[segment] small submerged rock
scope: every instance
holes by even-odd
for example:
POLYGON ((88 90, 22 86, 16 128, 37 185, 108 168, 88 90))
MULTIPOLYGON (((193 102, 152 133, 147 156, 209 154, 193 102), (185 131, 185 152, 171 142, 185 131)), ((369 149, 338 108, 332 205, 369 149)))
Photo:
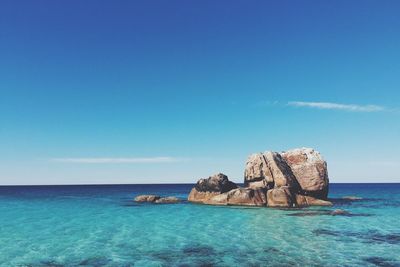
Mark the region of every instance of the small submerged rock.
POLYGON ((332 215, 331 212, 332 211, 323 210, 319 210, 321 211, 305 211, 292 213, 286 214, 287 216, 302 217, 315 216, 328 215, 332 215))
POLYGON ((180 201, 180 199, 176 197, 170 196, 168 197, 162 197, 156 200, 155 203, 164 204, 168 204, 179 203, 180 201))
POLYGON ((308 216, 319 216, 323 215, 334 216, 344 216, 348 217, 363 216, 371 216, 371 214, 357 214, 351 213, 348 211, 340 209, 337 209, 333 210, 319 210, 315 211, 313 210, 309 211, 305 211, 293 213, 288 214, 288 216, 297 216, 301 217, 308 216))
POLYGON ((134 200, 136 202, 146 202, 160 204, 170 204, 179 203, 180 201, 180 199, 176 197, 170 196, 166 197, 162 197, 157 195, 138 195, 140 196, 136 196, 134 200))
POLYGON ((349 200, 362 200, 362 198, 357 196, 343 196, 342 199, 349 200))
POLYGON ((211 256, 216 253, 214 248, 210 246, 203 245, 199 245, 197 246, 188 246, 182 249, 182 252, 187 255, 198 255, 211 256))
POLYGON ((334 210, 329 214, 333 216, 342 215, 349 215, 351 214, 347 211, 340 209, 336 209, 334 210))
POLYGON ((341 238, 358 238, 361 242, 371 244, 380 244, 385 243, 389 244, 394 245, 400 244, 400 233, 396 232, 390 233, 383 233, 372 230, 363 232, 343 231, 338 231, 326 229, 317 229, 312 232, 316 235, 324 235, 333 236, 341 238))

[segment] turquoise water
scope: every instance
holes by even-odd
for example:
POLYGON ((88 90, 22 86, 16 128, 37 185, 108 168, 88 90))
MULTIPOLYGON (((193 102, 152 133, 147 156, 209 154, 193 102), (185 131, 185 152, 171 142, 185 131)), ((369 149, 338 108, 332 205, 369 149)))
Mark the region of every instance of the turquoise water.
POLYGON ((332 184, 329 196, 336 205, 331 208, 312 208, 291 210, 264 208, 220 207, 190 204, 186 202, 169 205, 136 204, 132 200, 136 194, 151 193, 176 196, 185 199, 192 185, 136 185, 100 186, 0 187, 0 266, 400 266, 400 184, 332 184), (351 213, 346 216, 333 216, 328 213, 335 209, 343 209, 351 213), (355 195, 364 198, 358 201, 346 201, 339 198, 347 195, 355 195))

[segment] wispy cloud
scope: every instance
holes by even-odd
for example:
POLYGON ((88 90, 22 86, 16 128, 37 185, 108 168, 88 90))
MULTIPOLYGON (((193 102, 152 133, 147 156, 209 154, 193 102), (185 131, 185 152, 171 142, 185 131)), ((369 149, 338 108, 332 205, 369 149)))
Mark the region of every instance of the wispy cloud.
POLYGON ((323 102, 310 102, 296 101, 287 102, 289 106, 302 107, 315 108, 319 109, 340 110, 354 112, 375 112, 384 111, 386 108, 382 106, 374 105, 366 105, 344 104, 339 103, 323 102))
POLYGON ((168 157, 145 157, 141 158, 137 157, 129 157, 127 158, 53 158, 50 160, 54 162, 73 163, 83 163, 98 164, 121 163, 170 163, 179 162, 187 160, 187 159, 182 158, 168 157))

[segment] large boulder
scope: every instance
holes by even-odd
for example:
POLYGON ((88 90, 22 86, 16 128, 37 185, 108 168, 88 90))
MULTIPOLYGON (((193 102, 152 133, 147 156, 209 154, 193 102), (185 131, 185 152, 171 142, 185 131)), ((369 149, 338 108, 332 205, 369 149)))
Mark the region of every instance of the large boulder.
POLYGON ((288 186, 295 190, 298 189, 298 184, 290 168, 282 157, 279 153, 273 152, 267 151, 269 152, 255 154, 251 155, 248 159, 246 163, 244 184, 246 188, 247 187, 256 189, 257 188, 263 188, 270 189, 279 187, 284 186, 288 186))
POLYGON ((282 157, 287 163, 287 164, 291 169, 302 190, 302 194, 325 200, 327 199, 329 183, 328 173, 327 168, 327 164, 322 157, 320 153, 310 148, 293 149, 283 153, 282 152, 282 157))
POLYGON ((195 186, 191 191, 188 198, 189 201, 192 202, 204 203, 208 201, 213 197, 230 191, 239 187, 235 183, 231 182, 226 175, 220 173, 209 177, 201 179, 197 182, 195 186))

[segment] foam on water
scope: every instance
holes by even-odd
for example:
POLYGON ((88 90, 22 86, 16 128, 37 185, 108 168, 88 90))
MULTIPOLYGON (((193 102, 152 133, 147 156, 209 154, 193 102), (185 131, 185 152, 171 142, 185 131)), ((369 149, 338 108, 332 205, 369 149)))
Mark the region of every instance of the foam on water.
POLYGON ((164 205, 136 204, 131 200, 138 194, 153 193, 163 195, 171 195, 185 199, 192 185, 150 185, 102 186, 22 187, 0 187, 0 266, 195 266, 400 266, 400 260, 400 184, 352 185, 332 184, 330 195, 334 200, 335 206, 331 208, 284 209, 206 206, 187 203, 164 205), (331 216, 331 211, 339 208, 349 212, 348 216, 331 216), (354 195, 364 198, 360 200, 342 200, 341 196, 354 195))

